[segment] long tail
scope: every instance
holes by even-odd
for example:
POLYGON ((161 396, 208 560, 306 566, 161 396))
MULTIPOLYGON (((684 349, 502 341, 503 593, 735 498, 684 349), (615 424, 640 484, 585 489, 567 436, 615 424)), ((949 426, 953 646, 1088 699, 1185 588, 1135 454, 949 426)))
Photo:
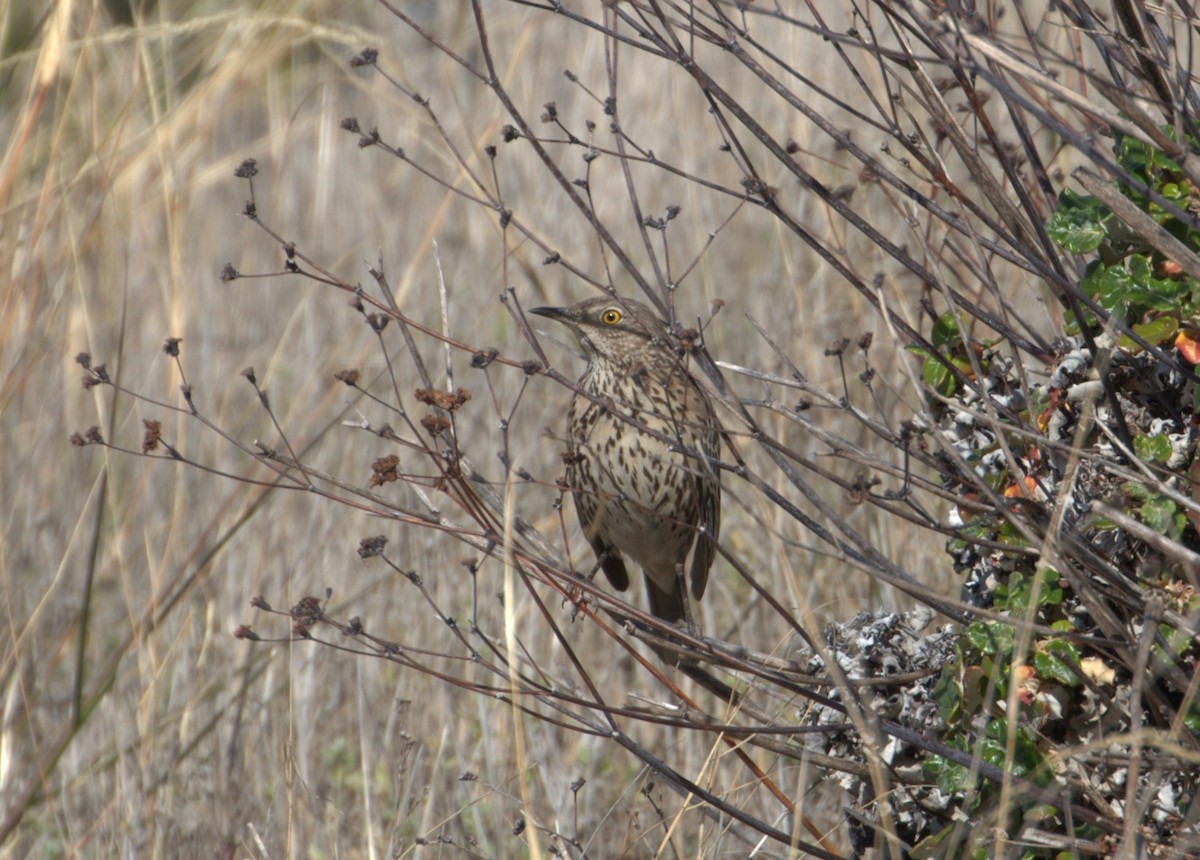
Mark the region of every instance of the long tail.
MULTIPOLYGON (((660 658, 669 665, 674 664, 680 670, 723 701, 736 705, 741 703, 741 696, 726 683, 718 679, 691 657, 680 658, 677 654, 661 649, 654 649, 660 658)), ((677 587, 668 592, 659 588, 649 576, 644 576, 652 614, 672 624, 685 621, 684 598, 677 587)))
POLYGON ((673 581, 671 591, 666 591, 660 588, 649 575, 644 577, 651 613, 670 624, 674 624, 685 620, 684 598, 679 591, 678 584, 673 581))

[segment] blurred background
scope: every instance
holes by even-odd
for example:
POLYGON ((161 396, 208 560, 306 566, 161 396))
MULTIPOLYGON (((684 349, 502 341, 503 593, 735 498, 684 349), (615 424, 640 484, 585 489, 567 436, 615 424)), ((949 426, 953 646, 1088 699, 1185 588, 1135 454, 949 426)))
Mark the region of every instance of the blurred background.
MULTIPOLYGON (((242 214, 252 194, 261 221, 337 277, 379 294, 369 269, 381 269, 403 314, 435 331, 518 362, 537 357, 500 299, 508 288, 523 307, 571 303, 597 293, 588 279, 633 293, 633 281, 527 146, 503 141, 510 118, 488 85, 469 3, 399 3, 407 23, 380 4, 363 2, 9 4, 0 18, 0 261, 7 276, 0 305, 0 582, 4 708, 0 768, 1 856, 406 857, 442 839, 438 856, 524 856, 523 809, 586 842, 592 856, 656 856, 674 813, 695 831, 706 822, 603 739, 531 721, 517 750, 511 706, 406 669, 305 643, 249 643, 233 636, 240 624, 286 639, 288 621, 258 616, 252 597, 283 609, 312 594, 386 639, 440 643, 447 626, 401 575, 355 554, 361 538, 383 533, 448 615, 500 618, 501 566, 465 567, 478 553, 435 529, 404 528, 300 490, 267 492, 268 470, 227 441, 280 447, 282 438, 240 371, 252 366, 291 445, 313 467, 364 487, 386 444, 346 423, 387 418, 332 375, 351 366, 376 381, 388 366, 347 293, 283 272, 281 245, 242 214), (143 420, 162 421, 162 437, 203 469, 142 455, 143 420), (87 352, 123 390, 81 387, 77 353, 87 352), (341 128, 350 116, 406 155, 398 159, 341 128), (477 181, 496 192, 527 235, 481 203, 477 181), (67 437, 94 425, 116 449, 71 447, 67 437), (161 347, 166 337, 180 337, 183 374, 161 347), (378 69, 350 65, 365 47, 379 50, 378 69), (253 187, 233 172, 248 157, 257 161, 253 187), (550 248, 587 277, 544 262, 550 248), (180 389, 186 383, 203 422, 188 415, 180 389), (222 281, 227 262, 244 275, 277 274, 222 281)), ((885 415, 922 406, 910 362, 866 301, 777 220, 733 194, 743 176, 691 78, 664 61, 630 50, 620 53, 620 120, 627 139, 677 171, 642 162, 621 168, 603 102, 613 61, 602 35, 535 8, 484 2, 497 76, 525 116, 558 115, 535 129, 556 147, 560 167, 646 278, 653 269, 630 205, 632 186, 647 218, 681 212, 651 238, 685 325, 709 320, 704 339, 715 359, 849 395, 885 415), (875 333, 871 364, 893 371, 864 388, 862 357, 826 354, 834 341, 875 333), (604 152, 590 163, 571 134, 604 152)), ((517 511, 586 560, 572 515, 557 510, 566 388, 503 364, 489 370, 498 401, 470 374, 469 355, 421 334, 417 345, 440 386, 449 366, 474 396, 456 418, 483 474, 503 480, 496 429, 511 409, 507 454, 536 479, 516 490, 517 511)), ((908 606, 893 589, 828 557, 804 529, 735 481, 727 481, 722 542, 813 629, 861 611, 908 606)), ((891 241, 920 251, 904 207, 829 138, 731 62, 726 86, 830 189, 842 189, 891 241)), ((762 179, 821 245, 888 295, 915 309, 921 286, 772 162, 762 179)), ((958 593, 939 539, 899 527, 842 491, 826 490, 825 502, 940 595, 958 593)), ((754 592, 719 562, 700 612, 703 628, 766 653, 790 649, 792 631, 760 622, 754 592)), ((663 695, 650 677, 562 606, 563 622, 599 684, 614 697, 663 695)), ((774 51, 834 94, 847 85, 844 68, 818 57, 820 35, 763 26, 774 51)), ((629 730, 685 772, 703 775, 711 741, 650 724, 629 730)), ((796 451, 847 477, 856 470, 792 420, 761 420, 796 451)), ((862 425, 818 400, 806 420, 844 439, 868 442, 862 425)), ((797 84, 865 150, 883 142, 805 82, 797 84)), ((561 331, 539 339, 556 368, 572 379, 584 369, 561 331)), ((557 643, 533 623, 521 645, 554 665, 557 643)), ((814 815, 836 825, 837 787, 812 795, 814 815)), ((1014 272, 1013 291, 1040 315, 1040 286, 1014 272)), ((762 382, 731 373, 742 399, 775 397, 762 382)), ((401 354, 394 367, 405 397, 420 384, 401 354)), ((794 774, 799 803, 814 779, 794 774)))

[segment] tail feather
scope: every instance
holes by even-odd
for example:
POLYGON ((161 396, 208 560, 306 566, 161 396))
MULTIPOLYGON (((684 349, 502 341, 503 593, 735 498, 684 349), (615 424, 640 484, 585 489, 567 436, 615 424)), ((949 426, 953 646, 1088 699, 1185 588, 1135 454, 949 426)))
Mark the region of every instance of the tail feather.
POLYGON ((685 609, 683 599, 677 583, 673 583, 673 587, 668 591, 661 589, 650 576, 644 576, 651 613, 670 624, 675 624, 685 620, 685 609))
MULTIPOLYGON (((675 665, 686 675, 723 701, 736 705, 741 703, 742 697, 727 684, 716 677, 693 657, 686 656, 682 657, 671 651, 651 646, 662 661, 669 665, 675 665)), ((651 611, 655 616, 671 624, 685 622, 684 598, 677 583, 669 592, 662 589, 648 576, 644 576, 651 611)))

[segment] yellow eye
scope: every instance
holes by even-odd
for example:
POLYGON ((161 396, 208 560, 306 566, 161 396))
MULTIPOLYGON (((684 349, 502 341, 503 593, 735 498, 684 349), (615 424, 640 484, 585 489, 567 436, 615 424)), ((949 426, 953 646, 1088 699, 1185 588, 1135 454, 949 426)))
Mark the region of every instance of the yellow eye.
POLYGON ((602 313, 601 318, 602 322, 609 326, 614 325, 620 322, 622 318, 621 312, 615 308, 609 308, 602 313))

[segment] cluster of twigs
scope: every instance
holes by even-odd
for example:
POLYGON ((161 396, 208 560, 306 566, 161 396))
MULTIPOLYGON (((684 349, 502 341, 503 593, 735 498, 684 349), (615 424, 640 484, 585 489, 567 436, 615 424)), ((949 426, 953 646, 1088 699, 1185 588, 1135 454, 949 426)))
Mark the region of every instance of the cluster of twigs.
MULTIPOLYGON (((975 849, 978 836, 1017 840, 1021 852, 1109 853, 1117 843, 1185 854, 1197 830, 1196 615, 1196 496, 1186 475, 1195 453, 1191 365, 1079 285, 1088 259, 1055 244, 1044 225, 1056 211, 1066 165, 1097 189, 1114 179, 1188 225, 1194 209, 1165 198, 1111 155, 1114 134, 1162 152, 1199 188, 1192 136, 1197 104, 1184 45, 1197 22, 1185 3, 1155 15, 1122 0, 1119 27, 1083 0, 1070 0, 1032 22, 1021 4, 1000 9, 876 2, 852 6, 836 27, 811 3, 805 19, 768 4, 636 2, 581 7, 531 3, 569 33, 603 38, 605 72, 567 76, 594 97, 601 120, 566 116, 550 102, 535 120, 505 86, 486 4, 473 3, 475 47, 469 58, 397 8, 394 15, 502 105, 510 122, 477 154, 444 126, 434 101, 405 86, 373 47, 354 57, 422 107, 444 163, 422 161, 362 117, 343 121, 363 149, 397 158, 498 221, 506 286, 512 265, 557 267, 597 289, 627 291, 656 305, 720 406, 725 443, 716 463, 728 488, 776 508, 846 572, 895 587, 921 608, 904 615, 871 613, 825 630, 798 614, 757 560, 722 540, 718 564, 735 574, 776 635, 725 639, 666 626, 594 582, 590 561, 566 551, 573 526, 553 462, 536 471, 516 461, 508 433, 539 376, 572 390, 576 373, 545 350, 514 289, 495 290, 521 341, 500 345, 458 335, 443 285, 443 327, 428 327, 396 304, 381 260, 368 287, 330 271, 257 211, 252 161, 238 169, 250 192, 244 215, 282 248, 284 269, 254 277, 297 277, 347 298, 378 345, 384 372, 339 369, 380 452, 369 477, 323 474, 290 446, 282 425, 277 445, 247 444, 208 420, 185 375, 177 341, 166 342, 184 380, 182 405, 149 404, 189 414, 274 473, 267 483, 364 511, 385 524, 358 551, 403 575, 445 627, 399 635, 378 618, 332 619, 318 596, 283 611, 257 600, 259 611, 289 619, 283 635, 397 663, 502 700, 526 716, 609 739, 711 810, 747 846, 765 838, 825 858, 873 844, 945 857, 975 849), (715 238, 753 209, 807 246, 876 312, 890 352, 878 359, 881 335, 826 344, 844 387, 829 392, 801 373, 806 359, 766 320, 754 364, 711 354, 707 325, 677 314, 674 298, 715 238), (626 66, 688 77, 709 111, 690 133, 725 160, 710 171, 684 150, 654 150, 629 130, 622 96, 626 66), (931 593, 907 559, 889 554, 831 499, 831 491, 949 548, 967 583, 962 597, 931 593), (463 569, 479 597, 468 620, 436 602, 390 526, 437 530, 471 548, 463 569), (669 253, 679 208, 645 211, 643 170, 696 185, 727 212, 695 260, 680 269, 669 253), (553 238, 527 187, 506 192, 510 153, 532 154, 542 182, 585 222, 605 268, 599 275, 553 238), (669 702, 614 700, 564 622, 586 619, 669 693, 669 702), (660 722, 714 738, 738 765, 716 783, 682 771, 636 738, 629 725, 660 722), (802 763, 834 775, 852 799, 844 835, 831 836, 797 807, 782 770, 802 763), (816 126, 858 181, 832 188, 779 126, 778 117, 816 126), (776 40, 807 35, 823 40, 819 59, 855 82, 856 102, 827 90, 809 69, 780 62, 776 40), (678 674, 634 647, 639 638, 705 666, 733 691, 723 702, 684 687, 678 674), (527 601, 566 657, 562 664, 528 651, 508 612, 527 601), (1183 518, 1175 531, 1149 526, 1127 502, 1133 481, 1176 504, 1183 518), (814 200, 854 237, 833 249, 806 226, 801 204, 814 200), (629 215, 603 216, 597 162, 615 162, 629 215), (1179 458, 1150 467, 1138 460, 1136 438, 1176 433, 1179 458), (909 225, 904 241, 882 228, 876 204, 909 225), (504 616, 479 611, 502 581, 504 616), (724 785, 750 778, 760 790, 749 801, 724 785), (799 431, 830 456, 812 457, 790 440, 799 431), (846 420, 838 431, 813 418, 815 405, 846 420), (430 343, 443 350, 440 374, 426 360, 430 343), (933 611, 961 626, 929 629, 933 611), (778 771, 762 768, 752 750, 769 753, 778 771), (794 649, 767 653, 790 634, 794 649), (895 346, 916 355, 893 362, 895 346)), ((147 421, 140 454, 211 470, 165 439, 161 425, 147 421)), ((116 385, 103 369, 81 356, 88 384, 116 385)), ((254 371, 244 372, 264 410, 275 415, 254 371)), ((238 630, 247 640, 268 638, 267 623, 238 630)), ((76 441, 118 447, 91 430, 76 441)), ((577 852, 578 837, 549 834, 577 852)), ((1162 258, 1164 238, 1144 236, 1162 258)), ((228 266, 225 282, 249 278, 228 266)))

